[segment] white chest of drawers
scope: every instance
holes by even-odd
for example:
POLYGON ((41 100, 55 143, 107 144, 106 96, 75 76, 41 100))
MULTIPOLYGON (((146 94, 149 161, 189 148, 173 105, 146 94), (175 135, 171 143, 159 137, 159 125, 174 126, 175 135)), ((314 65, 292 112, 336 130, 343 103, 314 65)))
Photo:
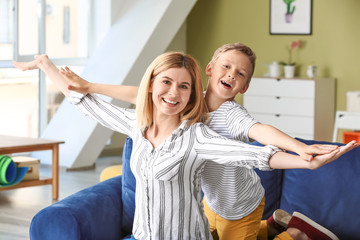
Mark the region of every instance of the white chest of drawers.
POLYGON ((249 89, 243 96, 243 102, 244 106, 253 117, 262 123, 271 125, 277 128, 293 137, 298 137, 308 139, 331 141, 334 123, 335 111, 335 79, 330 78, 326 79, 284 79, 255 77, 251 80, 249 89))

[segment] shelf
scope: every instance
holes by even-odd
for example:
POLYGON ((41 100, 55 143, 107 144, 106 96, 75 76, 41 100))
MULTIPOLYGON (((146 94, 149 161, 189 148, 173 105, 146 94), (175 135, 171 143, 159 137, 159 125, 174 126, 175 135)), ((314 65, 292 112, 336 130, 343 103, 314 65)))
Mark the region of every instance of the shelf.
POLYGON ((41 177, 37 180, 26 180, 19 183, 13 186, 0 188, 0 191, 15 189, 25 187, 35 186, 39 186, 51 184, 52 186, 52 198, 57 201, 59 194, 59 144, 65 143, 64 141, 52 140, 19 137, 0 135, 0 155, 7 154, 16 153, 37 151, 50 150, 52 151, 52 178, 47 178, 41 177))
POLYGON ((5 187, 1 187, 0 190, 1 191, 16 189, 25 187, 38 186, 46 185, 50 185, 53 183, 53 179, 52 178, 42 177, 38 178, 40 179, 34 180, 28 180, 22 181, 19 183, 13 186, 5 187))

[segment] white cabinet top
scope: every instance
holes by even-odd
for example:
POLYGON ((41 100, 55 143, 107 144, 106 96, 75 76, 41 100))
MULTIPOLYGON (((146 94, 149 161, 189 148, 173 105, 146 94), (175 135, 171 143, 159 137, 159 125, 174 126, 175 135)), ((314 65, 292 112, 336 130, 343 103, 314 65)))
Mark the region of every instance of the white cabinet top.
POLYGON ((247 95, 270 96, 296 97, 305 98, 314 98, 315 94, 315 80, 291 79, 262 78, 258 78, 254 77, 250 82, 250 86, 245 94, 247 95))

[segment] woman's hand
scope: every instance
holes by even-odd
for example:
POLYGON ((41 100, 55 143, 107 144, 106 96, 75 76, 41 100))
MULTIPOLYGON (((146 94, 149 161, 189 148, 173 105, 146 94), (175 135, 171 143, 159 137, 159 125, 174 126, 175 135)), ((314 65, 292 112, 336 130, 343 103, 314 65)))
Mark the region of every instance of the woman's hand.
POLYGON ((335 160, 344 154, 355 148, 359 146, 359 144, 354 140, 343 146, 341 146, 337 149, 329 153, 320 155, 316 155, 311 162, 307 162, 309 163, 309 169, 316 169, 322 166, 335 160))
POLYGON ((359 146, 359 144, 355 142, 357 141, 353 141, 332 151, 328 153, 324 154, 319 154, 314 157, 310 162, 306 160, 297 155, 287 153, 283 152, 276 152, 269 160, 269 164, 270 168, 277 169, 316 169, 322 166, 335 160, 344 154, 355 148, 359 146))
POLYGON ((60 68, 59 72, 67 81, 69 90, 74 91, 81 93, 85 95, 90 92, 90 89, 91 83, 82 78, 73 72, 67 67, 63 68, 60 68))
POLYGON ((304 147, 302 147, 298 153, 302 159, 309 161, 313 160, 315 154, 316 155, 321 155, 329 153, 339 148, 337 145, 325 144, 318 144, 306 145, 305 143, 304 147))

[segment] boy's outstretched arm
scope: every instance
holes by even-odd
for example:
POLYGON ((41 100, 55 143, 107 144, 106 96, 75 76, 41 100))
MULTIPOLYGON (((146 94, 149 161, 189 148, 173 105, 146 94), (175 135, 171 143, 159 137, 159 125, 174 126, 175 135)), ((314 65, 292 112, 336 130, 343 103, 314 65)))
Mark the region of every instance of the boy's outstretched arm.
POLYGON ((48 57, 47 55, 36 55, 33 61, 25 62, 21 62, 13 61, 13 65, 18 69, 22 70, 23 71, 37 69, 41 69, 60 90, 64 95, 68 96, 70 92, 68 89, 68 84, 66 80, 62 76, 59 72, 58 68, 54 65, 48 57))
POLYGON ((300 155, 300 157, 306 160, 310 161, 314 158, 313 155, 322 154, 326 154, 337 149, 338 147, 337 145, 323 144, 318 144, 308 145, 297 140, 288 135, 276 128, 272 126, 260 123, 256 123, 250 128, 249 133, 249 137, 259 142, 264 145, 273 145, 285 150, 291 151, 296 153, 300 155))
POLYGON ((283 152, 277 152, 270 158, 269 162, 269 166, 274 169, 294 169, 298 168, 309 169, 316 169, 339 158, 339 157, 360 145, 355 141, 351 141, 351 142, 334 150, 329 153, 324 154, 315 156, 312 161, 306 161, 298 156, 296 155, 290 154, 283 152))
POLYGON ((136 103, 136 99, 138 90, 138 87, 133 86, 115 85, 106 84, 92 83, 87 81, 79 76, 73 72, 67 67, 63 68, 60 68, 60 73, 69 83, 69 90, 75 91, 84 94, 91 93, 95 93, 111 97, 112 98, 127 102, 134 104, 136 103))

